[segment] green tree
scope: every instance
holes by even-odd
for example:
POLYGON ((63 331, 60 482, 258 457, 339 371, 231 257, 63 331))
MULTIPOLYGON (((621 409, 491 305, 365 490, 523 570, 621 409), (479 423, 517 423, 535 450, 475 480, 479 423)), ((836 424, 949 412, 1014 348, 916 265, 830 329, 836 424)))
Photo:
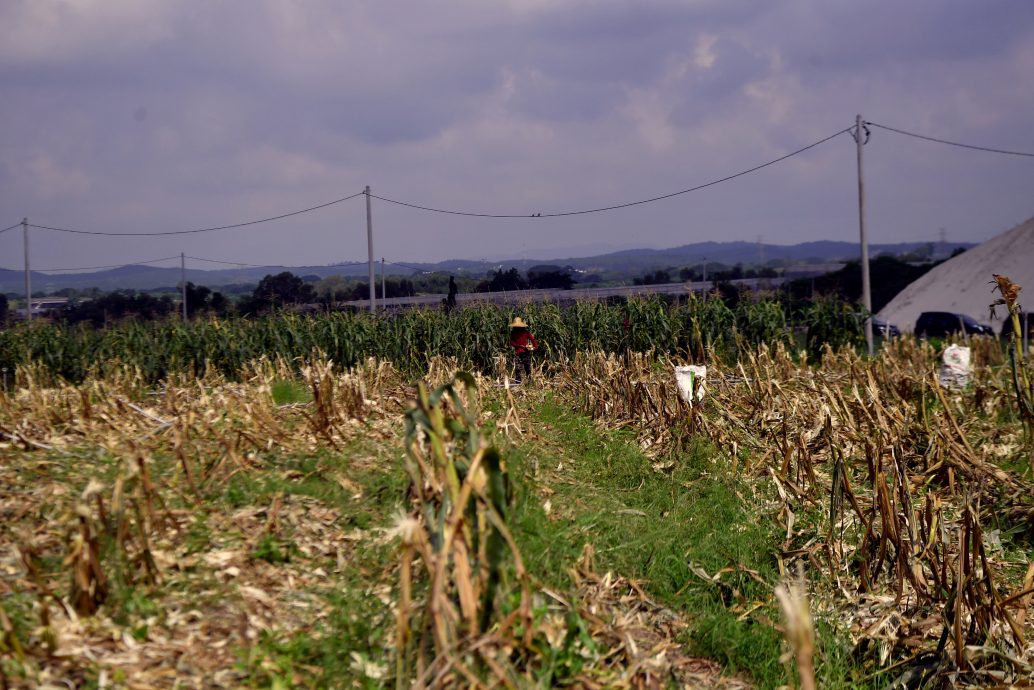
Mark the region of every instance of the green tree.
POLYGON ((223 316, 229 309, 229 302, 220 292, 214 291, 205 286, 196 286, 192 282, 188 282, 185 289, 188 314, 192 315, 202 313, 215 313, 223 316))
POLYGON ((633 284, 638 285, 646 285, 665 284, 671 282, 671 275, 669 271, 662 269, 658 269, 654 271, 646 273, 643 277, 638 277, 633 279, 633 284))
POLYGON ((188 313, 193 314, 207 310, 212 290, 205 286, 197 286, 191 282, 187 282, 185 289, 185 295, 188 313))
MULTIPOLYGON (((879 256, 870 260, 871 293, 873 312, 877 312, 893 299, 898 293, 933 267, 935 263, 915 265, 891 256, 879 256)), ((792 281, 785 286, 788 295, 795 303, 799 304, 815 295, 833 295, 849 301, 857 301, 861 300, 862 284, 860 263, 856 261, 847 264, 840 270, 820 276, 792 281)))
POLYGON ((528 269, 528 283, 530 288, 551 289, 570 289, 574 283, 573 270, 570 266, 538 265, 528 269))
POLYGON ((333 275, 322 279, 315 284, 315 288, 319 301, 326 303, 345 301, 352 299, 352 294, 355 281, 350 280, 340 275, 333 275))
POLYGON ((316 292, 312 285, 290 272, 286 271, 275 275, 267 275, 262 279, 249 298, 242 303, 241 310, 247 314, 254 314, 282 307, 287 305, 316 302, 316 292))
POLYGON ((88 322, 97 327, 113 322, 127 320, 148 321, 166 317, 176 309, 171 297, 165 296, 160 298, 144 293, 137 293, 131 290, 115 291, 114 292, 88 300, 70 303, 58 317, 71 324, 88 322))
POLYGON ((500 270, 490 272, 489 276, 489 280, 481 282, 478 286, 478 292, 493 292, 519 290, 528 289, 528 283, 517 268, 515 267, 505 271, 500 270))
POLYGON ((217 291, 211 295, 209 304, 213 312, 221 316, 226 315, 231 309, 232 305, 226 297, 221 292, 217 291))

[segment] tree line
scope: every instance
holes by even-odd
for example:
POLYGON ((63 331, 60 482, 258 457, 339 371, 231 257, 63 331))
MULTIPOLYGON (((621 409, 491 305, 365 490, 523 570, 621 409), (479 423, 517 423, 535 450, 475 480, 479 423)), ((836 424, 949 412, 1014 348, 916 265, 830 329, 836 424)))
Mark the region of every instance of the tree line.
MULTIPOLYGON (((185 292, 187 312, 191 316, 255 316, 301 305, 319 305, 330 310, 343 302, 367 300, 369 293, 369 283, 339 276, 320 279, 314 276, 302 277, 286 271, 266 276, 252 290, 235 297, 188 281, 185 292)), ((157 320, 177 315, 183 306, 178 296, 119 289, 113 292, 61 290, 70 300, 64 308, 48 312, 48 318, 70 324, 87 323, 97 327, 130 319, 146 321, 157 320)), ((523 272, 515 267, 491 271, 482 279, 460 275, 457 281, 460 292, 479 293, 533 289, 571 289, 577 282, 592 283, 591 276, 581 274, 569 266, 538 265, 523 272)), ((832 296, 855 303, 861 296, 861 274, 858 262, 850 262, 837 272, 786 282, 780 290, 789 306, 798 306, 818 296, 832 296)), ((916 264, 886 255, 871 260, 873 310, 878 311, 906 286, 937 263, 916 264)), ((450 275, 445 272, 402 278, 391 277, 376 287, 378 297, 404 297, 447 292, 450 275)), ((707 277, 727 303, 734 305, 744 298, 743 292, 730 282, 739 278, 776 277, 776 271, 769 267, 749 268, 708 264, 707 277)), ((651 270, 633 280, 636 285, 662 284, 678 281, 700 281, 703 277, 703 266, 651 270)), ((0 323, 6 322, 12 314, 7 296, 0 294, 0 323)))

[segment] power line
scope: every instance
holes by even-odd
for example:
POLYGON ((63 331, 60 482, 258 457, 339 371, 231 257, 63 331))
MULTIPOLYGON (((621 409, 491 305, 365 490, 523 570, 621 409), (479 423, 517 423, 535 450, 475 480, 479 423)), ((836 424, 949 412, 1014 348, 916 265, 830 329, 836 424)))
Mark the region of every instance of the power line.
POLYGON ((421 268, 397 262, 385 262, 391 265, 398 266, 412 270, 422 273, 432 272, 425 268, 421 268))
POLYGON ((1034 153, 999 149, 973 145, 951 141, 907 131, 869 121, 866 124, 900 134, 924 140, 969 149, 1002 154, 1029 157, 1034 157, 1034 153))
POLYGON ((270 267, 272 266, 246 263, 210 259, 188 255, 185 255, 185 258, 204 262, 227 265, 243 267, 248 267, 261 268, 270 267))
MULTIPOLYGON (((58 268, 32 268, 33 271, 46 272, 65 272, 85 270, 99 270, 113 268, 119 268, 127 266, 144 265, 181 258, 178 256, 172 256, 156 259, 133 262, 126 262, 117 264, 97 266, 66 267, 58 268)), ((22 269, 2 269, 5 270, 17 271, 22 269)))
POLYGON ((550 213, 518 214, 499 214, 459 211, 435 208, 395 200, 375 195, 371 196, 382 201, 398 205, 431 212, 454 215, 490 218, 543 218, 581 215, 602 212, 655 202, 707 188, 757 171, 785 160, 816 147, 852 129, 848 127, 813 143, 780 157, 745 170, 693 187, 679 191, 642 200, 596 208, 582 210, 550 213))
POLYGON ((21 224, 22 223, 17 223, 13 225, 4 229, 0 230, 0 234, 4 234, 3 233, 16 228, 20 226, 21 224))
POLYGON ((60 232, 89 235, 118 236, 160 236, 194 234, 243 227, 278 220, 328 207, 363 195, 363 191, 353 195, 308 208, 262 219, 229 225, 178 231, 150 232, 127 232, 123 233, 62 228, 30 224, 29 227, 60 232))
MULTIPOLYGON (((185 258, 199 261, 226 265, 259 268, 272 268, 276 267, 287 268, 297 268, 299 267, 276 266, 265 264, 254 264, 241 262, 229 261, 210 259, 188 255, 185 255, 185 258)), ((351 262, 342 262, 333 266, 340 266, 363 265, 367 263, 366 261, 355 261, 351 262)))
MULTIPOLYGON (((63 272, 99 270, 158 263, 182 258, 177 255, 156 259, 105 265, 70 267, 55 267, 31 268, 35 272, 63 272)), ((198 261, 235 266, 257 268, 274 268, 279 267, 267 264, 255 264, 240 262, 217 260, 185 255, 185 258, 198 261)), ((334 266, 366 265, 366 261, 354 261, 352 262, 342 262, 334 266)), ((1 268, 0 269, 17 272, 23 269, 1 268)), ((298 268, 285 266, 282 268, 298 268)))
POLYGON ((158 263, 179 258, 178 256, 163 257, 164 258, 133 262, 127 262, 118 264, 97 266, 72 267, 60 268, 35 268, 31 270, 38 271, 60 272, 86 270, 98 270, 115 268, 119 268, 127 266, 145 265, 149 264, 158 263))

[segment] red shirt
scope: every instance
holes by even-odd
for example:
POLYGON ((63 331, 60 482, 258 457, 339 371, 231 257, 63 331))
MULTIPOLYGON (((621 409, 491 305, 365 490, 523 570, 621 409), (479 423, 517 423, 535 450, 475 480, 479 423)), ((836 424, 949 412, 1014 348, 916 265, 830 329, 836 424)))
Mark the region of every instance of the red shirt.
POLYGON ((537 341, 528 329, 515 329, 511 331, 510 343, 515 349, 516 354, 519 355, 538 347, 537 341))

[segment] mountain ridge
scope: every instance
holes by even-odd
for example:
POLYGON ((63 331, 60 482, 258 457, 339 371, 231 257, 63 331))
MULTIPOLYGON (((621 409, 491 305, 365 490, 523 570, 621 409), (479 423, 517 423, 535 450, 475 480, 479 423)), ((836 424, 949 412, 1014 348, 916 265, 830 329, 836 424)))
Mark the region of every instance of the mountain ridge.
MULTIPOLYGON (((795 263, 823 263, 856 260, 859 253, 858 244, 849 242, 825 240, 786 245, 759 244, 741 241, 729 242, 700 242, 663 249, 642 248, 621 250, 592 256, 545 259, 515 259, 496 261, 457 259, 432 262, 387 263, 387 275, 407 277, 422 272, 448 272, 478 274, 515 267, 523 271, 535 265, 549 264, 569 266, 584 274, 596 274, 607 280, 630 279, 647 271, 700 265, 705 259, 710 267, 716 264, 755 266, 761 264, 779 266, 795 263)), ((60 273, 32 272, 33 290, 51 293, 66 288, 81 290, 94 287, 107 291, 119 289, 152 290, 179 285, 182 270, 177 267, 166 268, 147 265, 126 265, 94 272, 60 273)), ((297 275, 323 278, 334 275, 364 279, 369 269, 364 262, 315 266, 251 266, 236 268, 201 269, 194 267, 186 268, 186 280, 213 288, 240 287, 257 284, 265 275, 288 271, 297 275)), ((933 250, 934 245, 926 241, 870 245, 871 256, 933 250)), ((24 271, 0 268, 0 292, 21 295, 24 289, 24 271)), ((972 243, 952 243, 949 248, 976 246, 972 243)), ((938 254, 948 255, 949 247, 941 247, 938 254)), ((375 266, 377 276, 381 271, 381 266, 375 266)))

